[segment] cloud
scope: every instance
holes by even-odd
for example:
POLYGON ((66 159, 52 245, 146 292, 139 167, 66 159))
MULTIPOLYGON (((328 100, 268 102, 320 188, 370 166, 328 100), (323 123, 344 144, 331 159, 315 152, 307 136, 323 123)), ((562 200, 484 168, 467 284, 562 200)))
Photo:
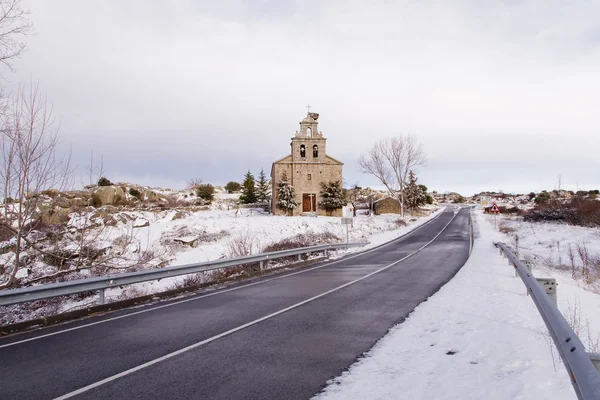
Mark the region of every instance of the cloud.
MULTIPOLYGON (((289 141, 310 102, 321 115, 320 123, 332 155, 345 161, 345 180, 370 182, 355 166, 359 153, 381 137, 410 133, 420 137, 431 162, 422 171, 422 182, 443 188, 462 187, 467 190, 485 186, 497 165, 516 172, 506 181, 504 190, 539 183, 571 168, 575 177, 597 165, 589 143, 597 144, 598 121, 595 100, 600 89, 600 25, 597 21, 600 5, 584 1, 508 1, 504 2, 380 1, 240 1, 200 2, 116 1, 88 2, 31 0, 30 5, 37 35, 29 39, 29 50, 16 65, 18 72, 10 76, 11 84, 37 77, 60 119, 63 141, 71 142, 83 163, 90 149, 110 160, 108 175, 131 177, 153 185, 154 178, 179 184, 194 175, 219 184, 238 178, 249 168, 256 172, 289 152, 289 141)), ((593 176, 588 183, 599 184, 593 176)))

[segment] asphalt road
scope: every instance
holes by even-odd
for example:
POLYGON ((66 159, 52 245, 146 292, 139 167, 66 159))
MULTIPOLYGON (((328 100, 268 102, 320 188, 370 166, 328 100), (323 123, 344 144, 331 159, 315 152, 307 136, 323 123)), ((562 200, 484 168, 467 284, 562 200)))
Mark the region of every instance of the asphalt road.
POLYGON ((434 293, 456 273, 469 257, 468 209, 456 214, 450 209, 433 221, 410 234, 377 249, 314 267, 194 296, 141 308, 119 312, 0 339, 0 399, 49 399, 63 396, 90 399, 195 399, 307 399, 321 390, 328 379, 340 374, 392 327, 403 320, 416 306, 434 293))

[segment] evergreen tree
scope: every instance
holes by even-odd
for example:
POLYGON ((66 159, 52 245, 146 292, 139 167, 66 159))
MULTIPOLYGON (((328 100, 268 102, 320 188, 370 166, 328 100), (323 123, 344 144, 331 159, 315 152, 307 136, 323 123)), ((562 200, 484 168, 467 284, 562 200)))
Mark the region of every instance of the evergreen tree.
POLYGON ((286 215, 288 215, 290 211, 297 207, 297 202, 295 199, 295 190, 293 186, 291 186, 287 180, 287 176, 284 174, 281 180, 277 184, 277 206, 282 209, 286 210, 286 215))
POLYGON ((320 195, 322 199, 319 203, 319 206, 325 208, 330 216, 334 210, 335 210, 343 207, 345 203, 344 196, 340 181, 332 181, 328 182, 321 182, 321 189, 322 191, 320 195))
POLYGON ((422 187, 423 185, 417 185, 417 179, 412 169, 409 173, 409 181, 406 187, 405 192, 406 205, 407 205, 409 209, 413 210, 421 205, 425 204, 426 200, 426 194, 422 187))
POLYGON ((259 179, 257 183, 256 195, 258 202, 267 203, 269 199, 271 194, 269 184, 266 178, 266 175, 263 170, 262 167, 259 175, 259 179))
POLYGON ((244 176, 244 180, 242 184, 242 193, 240 196, 240 201, 245 204, 249 204, 256 203, 257 198, 256 197, 255 181, 254 177, 249 170, 244 176))

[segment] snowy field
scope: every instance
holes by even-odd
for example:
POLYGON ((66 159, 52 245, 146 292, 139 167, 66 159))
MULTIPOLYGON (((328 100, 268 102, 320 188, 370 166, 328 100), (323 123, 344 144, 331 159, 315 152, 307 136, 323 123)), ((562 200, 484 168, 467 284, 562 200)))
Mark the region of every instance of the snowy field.
MULTIPOLYGON (((148 211, 123 211, 115 214, 119 222, 114 226, 102 226, 91 230, 89 234, 98 248, 106 248, 110 252, 118 251, 135 257, 140 254, 151 253, 164 266, 181 265, 234 257, 231 253, 241 239, 251 254, 261 253, 266 246, 302 234, 310 237, 326 234, 330 242, 346 242, 346 228, 338 217, 298 217, 274 216, 257 209, 232 209, 203 211, 175 210, 154 212, 148 211), (123 237, 128 238, 124 246, 118 245, 123 237)), ((331 256, 335 258, 382 244, 408 232, 439 214, 442 210, 430 209, 428 216, 414 217, 408 216, 399 224, 400 216, 393 214, 374 216, 358 215, 348 229, 348 239, 352 242, 369 242, 368 246, 339 251, 331 256)), ((63 301, 52 301, 40 307, 25 307, 17 305, 0 308, 0 326, 42 316, 61 313, 98 304, 98 296, 90 296, 80 299, 73 297, 63 301)), ((115 301, 157 293, 182 286, 185 276, 176 277, 107 289, 105 295, 107 302, 115 301)), ((99 223, 76 214, 70 223, 74 226, 99 223)), ((56 272, 53 267, 40 264, 36 269, 50 275, 56 272)), ((90 270, 81 270, 79 278, 94 276, 90 270)), ((27 278, 28 268, 18 270, 17 276, 27 278)), ((6 262, 12 255, 8 253, 0 256, 0 261, 6 262)), ((109 273, 127 272, 127 269, 111 269, 109 273)))
MULTIPOLYGON (((509 244, 510 236, 499 233, 492 225, 490 217, 476 210, 473 214, 476 238, 471 257, 457 275, 436 294, 416 308, 405 322, 396 326, 365 355, 340 376, 330 381, 324 391, 314 397, 321 400, 343 399, 577 399, 567 373, 532 300, 527 296, 522 282, 493 245, 492 241, 503 241, 509 244)), ((570 278, 570 273, 545 267, 533 269, 534 276, 557 278, 559 308, 566 318, 573 321, 580 338, 589 351, 597 351, 600 328, 600 296, 590 291, 588 287, 570 278)), ((537 238, 525 240, 526 232, 522 232, 524 247, 542 259, 553 254, 546 240, 565 238, 579 240, 583 237, 573 238, 573 227, 556 225, 552 226, 523 226, 525 230, 535 230, 537 238)), ((580 235, 597 235, 597 230, 580 235)))
MULTIPOLYGON (((253 254, 261 253, 266 246, 300 234, 316 234, 329 233, 345 242, 347 232, 349 242, 368 242, 368 245, 337 252, 336 257, 374 247, 405 234, 433 218, 444 210, 440 209, 425 217, 405 217, 407 226, 400 226, 396 223, 400 217, 394 214, 374 216, 358 215, 346 233, 346 225, 341 225, 340 217, 296 217, 274 216, 254 209, 241 209, 239 213, 232 211, 208 211, 194 213, 181 220, 171 220, 171 212, 152 221, 148 227, 140 228, 137 234, 141 238, 147 237, 155 247, 164 242, 165 238, 214 236, 218 240, 200 243, 194 247, 186 246, 177 246, 168 265, 179 265, 216 260, 229 257, 228 250, 230 243, 240 237, 249 238, 253 254)), ((183 277, 166 278, 158 282, 154 281, 131 285, 124 290, 139 296, 167 290, 181 281, 183 277)), ((115 288, 106 291, 107 298, 117 299, 125 297, 122 289, 115 288)))

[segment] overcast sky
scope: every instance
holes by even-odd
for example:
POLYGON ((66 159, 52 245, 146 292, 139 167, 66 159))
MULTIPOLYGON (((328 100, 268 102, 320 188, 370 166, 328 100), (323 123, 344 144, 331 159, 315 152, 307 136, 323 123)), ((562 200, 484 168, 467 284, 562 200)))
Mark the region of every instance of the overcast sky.
POLYGON ((376 186, 376 180, 359 172, 356 159, 380 137, 414 133, 422 142, 429 162, 419 171, 419 181, 433 190, 471 194, 484 190, 515 192, 557 188, 559 174, 565 189, 600 189, 600 1, 354 1, 302 0, 136 1, 22 0, 31 13, 36 35, 28 38, 28 51, 15 63, 16 73, 3 72, 10 88, 34 78, 53 105, 55 115, 60 121, 61 143, 72 146, 76 163, 88 164, 90 150, 103 157, 108 179, 181 189, 194 176, 216 185, 242 180, 245 170, 270 172, 271 163, 289 153, 289 144, 309 102, 320 115, 320 127, 328 141, 328 154, 344 162, 344 183, 376 186))

